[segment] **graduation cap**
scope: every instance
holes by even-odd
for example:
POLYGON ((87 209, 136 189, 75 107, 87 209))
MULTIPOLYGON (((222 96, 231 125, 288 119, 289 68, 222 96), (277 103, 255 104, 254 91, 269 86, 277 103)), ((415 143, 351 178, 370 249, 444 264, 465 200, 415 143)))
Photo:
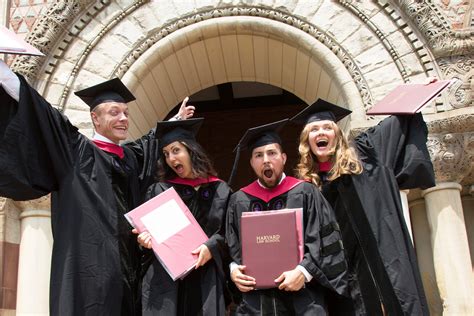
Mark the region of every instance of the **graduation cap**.
POLYGON ((155 134, 155 138, 159 139, 160 149, 176 141, 184 141, 189 140, 196 141, 195 137, 201 126, 205 118, 192 118, 187 120, 167 121, 162 121, 158 122, 156 127, 155 134))
POLYGON ((340 107, 322 99, 318 99, 315 103, 307 107, 289 120, 295 123, 305 125, 317 121, 325 120, 329 120, 337 122, 353 112, 349 110, 341 107, 340 107))
POLYGON ((276 143, 281 146, 282 142, 280 137, 278 133, 289 120, 288 119, 284 119, 279 121, 251 128, 247 130, 237 145, 234 150, 235 154, 235 157, 230 177, 229 178, 228 183, 230 186, 235 175, 240 156, 240 151, 246 150, 253 151, 255 148, 270 144, 276 143))
POLYGON ((89 106, 91 111, 98 105, 102 103, 108 102, 112 102, 127 103, 132 101, 136 99, 130 91, 122 82, 118 77, 113 79, 109 80, 91 87, 75 92, 75 94, 79 97, 89 106))

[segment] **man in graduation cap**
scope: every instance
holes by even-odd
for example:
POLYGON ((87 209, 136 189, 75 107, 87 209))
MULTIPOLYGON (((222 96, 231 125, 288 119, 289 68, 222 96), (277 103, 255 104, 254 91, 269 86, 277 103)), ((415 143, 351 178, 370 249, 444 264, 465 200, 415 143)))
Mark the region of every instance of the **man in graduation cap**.
POLYGON ((336 123, 352 112, 348 110, 320 99, 290 120, 304 126, 299 143, 300 160, 297 170, 299 178, 312 182, 321 188, 325 197, 333 207, 341 230, 349 267, 351 300, 335 296, 330 299, 330 310, 333 315, 419 315, 429 314, 412 242, 404 220, 399 190, 421 187, 425 189, 434 185, 434 172, 426 145, 427 129, 421 114, 409 115, 391 116, 356 137, 351 148, 341 130, 336 123))
POLYGON ((317 188, 310 183, 285 175, 284 170, 286 159, 281 140, 277 132, 289 120, 284 120, 250 129, 249 128, 237 146, 236 151, 247 150, 250 154, 250 164, 258 179, 233 194, 230 199, 227 216, 226 237, 233 262, 230 267, 232 280, 242 293, 242 298, 237 308, 236 315, 326 315, 325 291, 333 291, 342 295, 346 293, 346 263, 339 231, 335 229, 336 225, 332 209, 317 188), (304 258, 293 270, 283 271, 275 280, 275 288, 254 290, 256 283, 254 277, 246 274, 241 258, 240 221, 243 212, 277 210, 286 208, 302 208, 304 225, 304 258))
MULTIPOLYGON (((30 87, 22 76, 14 74, 4 63, 0 61, 0 168, 0 195, 17 200, 30 200, 51 193, 52 229, 54 239, 51 268, 50 297, 50 315, 137 315, 141 313, 139 290, 140 270, 140 253, 134 236, 123 214, 140 204, 142 194, 148 185, 153 182, 157 157, 157 144, 153 131, 127 146, 120 146, 119 142, 126 139, 128 127, 128 108, 127 103, 135 99, 119 79, 114 79, 76 93, 91 107, 91 116, 96 132, 92 141, 83 135, 59 112, 30 87)), ((179 113, 183 116, 191 116, 194 109, 183 103, 179 113)))

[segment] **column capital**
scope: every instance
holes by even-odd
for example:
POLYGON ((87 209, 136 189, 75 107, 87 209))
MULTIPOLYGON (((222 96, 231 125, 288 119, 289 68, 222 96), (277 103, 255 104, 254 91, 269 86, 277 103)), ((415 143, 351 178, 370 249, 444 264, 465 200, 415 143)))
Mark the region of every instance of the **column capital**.
POLYGON ((460 191, 462 190, 462 186, 459 183, 455 182, 443 182, 436 184, 436 186, 421 191, 421 196, 424 197, 428 194, 434 192, 434 191, 445 190, 454 189, 460 191))
MULTIPOLYGON (((430 133, 428 136, 427 146, 432 160, 437 182, 457 182, 465 185, 473 182, 473 174, 472 169, 474 158, 474 151, 472 145, 474 138, 474 132, 446 132, 438 131, 438 133, 430 133)), ((431 122, 431 125, 439 124, 442 126, 437 129, 445 127, 441 122, 431 122)), ((473 127, 471 122, 470 126, 473 127)))
POLYGON ((7 198, 3 197, 0 197, 0 214, 2 213, 4 208, 7 201, 7 198))
MULTIPOLYGON (((15 206, 19 209, 22 214, 22 218, 26 217, 22 213, 29 212, 27 213, 34 212, 39 212, 38 214, 42 212, 45 212, 50 213, 50 194, 44 196, 37 199, 25 201, 13 201, 15 206)), ((25 215, 28 216, 36 216, 31 214, 29 215, 25 215)), ((43 215, 38 215, 41 216, 43 215)))
POLYGON ((419 205, 425 205, 425 200, 422 198, 417 198, 417 199, 410 201, 409 202, 410 212, 412 212, 412 207, 415 207, 419 205))

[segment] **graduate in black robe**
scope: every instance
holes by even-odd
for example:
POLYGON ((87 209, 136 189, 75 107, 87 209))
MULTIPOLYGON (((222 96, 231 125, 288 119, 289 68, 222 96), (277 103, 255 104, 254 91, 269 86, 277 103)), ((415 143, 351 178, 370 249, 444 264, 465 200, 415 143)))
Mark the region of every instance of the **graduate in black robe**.
POLYGON ((324 195, 334 208, 341 229, 348 260, 351 279, 350 288, 352 300, 347 300, 340 297, 332 297, 331 309, 333 315, 380 315, 384 312, 388 315, 429 315, 428 308, 414 250, 403 215, 399 190, 417 188, 425 189, 434 185, 434 172, 426 145, 427 129, 421 114, 409 115, 391 116, 356 137, 354 150, 350 148, 341 131, 335 123, 351 112, 319 99, 314 105, 308 107, 291 120, 305 125, 300 140, 300 162, 298 169, 300 178, 312 181, 321 186, 324 195))
POLYGON ((0 60, 0 144, 0 195, 17 200, 30 200, 51 193, 52 230, 54 241, 52 254, 50 292, 50 315, 141 315, 139 286, 140 274, 140 251, 130 227, 122 215, 140 204, 141 194, 153 180, 156 158, 156 140, 153 132, 124 148, 111 141, 125 139, 128 125, 128 111, 126 103, 135 98, 117 78, 84 90, 81 96, 91 107, 91 111, 113 110, 121 119, 106 121, 110 113, 97 112, 92 115, 96 129, 105 134, 92 141, 80 133, 65 116, 55 109, 34 90, 28 84, 22 76, 13 74, 0 60), (104 127, 107 122, 114 122, 115 126, 104 127))
MULTIPOLYGON (((187 206, 209 239, 194 252, 198 257, 197 267, 181 280, 173 281, 151 250, 148 254, 145 275, 143 281, 143 315, 187 315, 191 316, 200 315, 218 316, 225 315, 226 302, 225 298, 226 288, 226 277, 228 273, 228 250, 224 240, 225 216, 228 202, 231 192, 230 187, 223 181, 218 179, 210 161, 202 148, 195 140, 195 135, 203 119, 192 119, 187 121, 165 122, 159 122, 155 133, 160 139, 160 151, 161 157, 158 170, 160 182, 151 185, 147 192, 146 199, 150 199, 170 188, 174 188, 187 206)), ((151 247, 151 236, 147 231, 138 236, 139 242, 147 248, 151 247)))
POLYGON ((229 204, 226 223, 226 238, 232 260, 231 269, 231 278, 242 293, 242 298, 236 310, 236 315, 326 315, 325 291, 331 291, 342 295, 346 294, 347 278, 345 257, 340 236, 332 209, 317 188, 310 183, 287 176, 283 172, 286 156, 281 147, 281 141, 276 131, 284 125, 287 119, 248 130, 237 147, 237 151, 248 149, 251 154, 251 165, 258 179, 232 195, 229 204), (278 276, 275 288, 254 290, 255 280, 252 276, 245 275, 245 268, 242 264, 241 255, 240 220, 243 212, 253 212, 284 209, 285 208, 303 208, 304 252, 303 259, 295 269, 290 271, 282 271, 282 275, 278 276))

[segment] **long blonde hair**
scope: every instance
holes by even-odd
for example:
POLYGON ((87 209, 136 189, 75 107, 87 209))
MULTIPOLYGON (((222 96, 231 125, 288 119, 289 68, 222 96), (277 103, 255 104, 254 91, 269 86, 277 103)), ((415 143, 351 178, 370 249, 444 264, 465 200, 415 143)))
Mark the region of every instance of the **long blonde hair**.
MULTIPOLYGON (((340 129, 337 124, 331 121, 331 125, 336 134, 336 144, 333 150, 330 160, 332 167, 329 173, 328 181, 332 181, 344 174, 360 174, 363 170, 362 166, 354 149, 350 147, 347 140, 340 129)), ((318 158, 312 152, 309 143, 309 136, 311 129, 311 124, 307 124, 302 131, 300 135, 299 151, 300 159, 296 169, 297 177, 313 183, 318 186, 321 186, 321 180, 318 174, 319 170, 318 158)))

